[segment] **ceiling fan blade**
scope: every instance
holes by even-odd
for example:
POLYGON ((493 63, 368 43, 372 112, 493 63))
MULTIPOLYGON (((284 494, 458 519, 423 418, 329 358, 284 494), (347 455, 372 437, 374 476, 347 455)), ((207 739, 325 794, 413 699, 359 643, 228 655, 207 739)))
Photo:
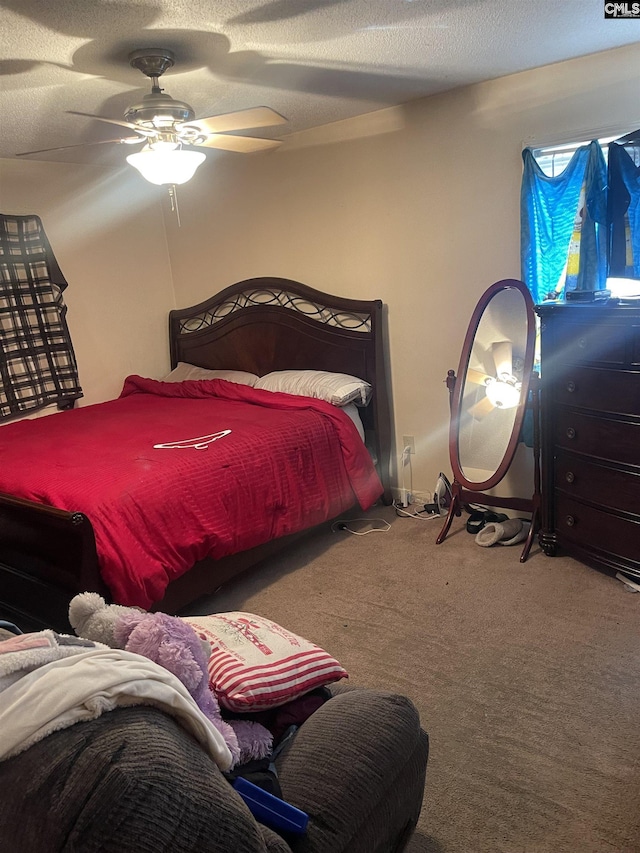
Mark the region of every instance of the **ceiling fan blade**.
POLYGON ((196 147, 214 148, 243 153, 248 153, 275 148, 282 144, 280 140, 275 140, 252 137, 237 136, 222 134, 221 135, 213 134, 203 142, 196 143, 196 147))
POLYGON ((96 119, 105 122, 128 128, 140 133, 144 136, 145 135, 145 129, 139 127, 138 125, 122 120, 113 119, 101 116, 73 110, 68 110, 67 113, 96 119))
POLYGON ((496 407, 486 395, 468 409, 468 413, 476 420, 480 421, 490 412, 496 407))
POLYGON ((145 142, 144 137, 131 137, 97 141, 57 147, 18 153, 14 156, 19 157, 31 155, 71 149, 96 145, 117 143, 128 144, 136 144, 145 142))
POLYGON ((510 377, 513 375, 512 354, 512 345, 511 341, 500 341, 492 343, 491 348, 496 371, 496 377, 500 378, 504 376, 510 377))
POLYGON ((272 126, 279 124, 286 123, 287 119, 270 108, 263 106, 219 115, 201 118, 181 126, 196 127, 206 133, 218 133, 253 128, 272 126))
POLYGON ((466 373, 466 379, 471 382, 475 384, 482 385, 486 385, 492 378, 487 374, 480 370, 472 368, 469 368, 466 373))

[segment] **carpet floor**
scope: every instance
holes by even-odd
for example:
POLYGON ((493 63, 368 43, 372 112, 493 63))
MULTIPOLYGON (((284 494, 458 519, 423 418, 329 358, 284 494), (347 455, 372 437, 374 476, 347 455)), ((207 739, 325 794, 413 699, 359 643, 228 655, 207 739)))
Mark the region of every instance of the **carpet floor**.
POLYGON ((480 548, 459 519, 442 545, 434 545, 440 521, 398 517, 392 507, 375 507, 348 525, 358 533, 389 522, 388 531, 358 535, 324 525, 281 555, 273 557, 185 611, 192 614, 244 610, 267 616, 329 650, 349 672, 351 683, 403 692, 415 702, 431 744, 423 809, 407 853, 639 853, 640 842, 640 598, 618 580, 567 557, 548 558, 534 545, 527 563, 518 562, 522 546, 480 548))

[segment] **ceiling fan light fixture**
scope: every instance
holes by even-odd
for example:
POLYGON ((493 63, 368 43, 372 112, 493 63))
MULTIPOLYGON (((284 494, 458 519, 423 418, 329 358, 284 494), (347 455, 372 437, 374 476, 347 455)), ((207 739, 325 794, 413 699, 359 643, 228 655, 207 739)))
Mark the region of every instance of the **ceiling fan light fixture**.
POLYGON ((181 143, 176 138, 176 137, 170 134, 165 134, 156 139, 150 139, 147 144, 147 147, 155 151, 171 151, 181 148, 181 143))
POLYGON ((519 383, 514 384, 500 380, 494 380, 487 384, 486 391, 486 395, 494 407, 505 409, 512 408, 518 405, 520 400, 520 390, 519 383))
POLYGON ((192 107, 184 101, 177 100, 166 94, 151 94, 144 96, 140 103, 130 106, 124 113, 125 121, 141 124, 148 123, 152 126, 156 126, 160 123, 164 124, 185 123, 194 120, 195 113, 192 107))
POLYGON ((198 168, 206 158, 206 153, 195 151, 189 151, 179 148, 170 149, 146 146, 142 151, 127 156, 126 161, 139 171, 146 180, 157 185, 175 185, 185 183, 191 179, 198 168))
POLYGON ((169 115, 161 114, 157 114, 153 119, 151 123, 153 127, 159 131, 162 131, 166 129, 173 130, 175 123, 174 119, 169 115))
POLYGON ((146 145, 139 153, 127 157, 127 161, 138 169, 148 182, 172 186, 189 180, 207 156, 203 153, 182 149, 182 145, 211 148, 240 153, 263 151, 277 147, 281 144, 279 140, 232 134, 234 131, 278 125, 286 121, 283 116, 265 105, 232 112, 201 117, 196 122, 194 109, 187 103, 167 95, 159 84, 159 77, 176 62, 173 51, 162 48, 145 48, 131 52, 129 56, 130 64, 152 80, 152 91, 139 102, 127 108, 123 120, 69 109, 68 113, 127 129, 130 135, 117 138, 17 153, 19 157, 95 145, 111 144, 146 145))

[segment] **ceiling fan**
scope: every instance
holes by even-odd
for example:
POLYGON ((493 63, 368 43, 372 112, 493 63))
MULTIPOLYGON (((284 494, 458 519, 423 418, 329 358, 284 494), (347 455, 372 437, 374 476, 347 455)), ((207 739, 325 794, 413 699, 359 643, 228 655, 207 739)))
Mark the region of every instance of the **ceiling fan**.
POLYGON ((494 375, 489 374, 478 368, 468 368, 466 375, 467 381, 480 386, 484 386, 485 392, 469 409, 469 413, 477 420, 481 420, 490 412, 497 408, 502 409, 511 408, 519 404, 522 382, 523 360, 513 356, 513 347, 511 341, 504 340, 492 343, 488 354, 494 365, 494 375))
POLYGON ((205 157, 204 153, 182 149, 186 145, 198 148, 213 148, 245 153, 275 148, 282 143, 277 140, 237 135, 231 135, 229 131, 271 126, 286 122, 285 118, 270 108, 262 106, 219 115, 196 119, 194 110, 188 103, 172 98, 159 85, 159 77, 176 63, 172 50, 158 48, 145 48, 129 53, 129 63, 152 80, 151 93, 144 96, 142 101, 127 108, 123 120, 71 110, 70 114, 85 116, 126 128, 136 134, 113 139, 19 153, 15 156, 25 156, 80 147, 113 143, 132 145, 147 143, 141 151, 126 158, 128 162, 138 168, 147 179, 154 183, 165 184, 183 183, 190 178, 205 157), (174 163, 176 168, 171 170, 168 163, 174 163), (178 170, 178 161, 185 168, 178 170))

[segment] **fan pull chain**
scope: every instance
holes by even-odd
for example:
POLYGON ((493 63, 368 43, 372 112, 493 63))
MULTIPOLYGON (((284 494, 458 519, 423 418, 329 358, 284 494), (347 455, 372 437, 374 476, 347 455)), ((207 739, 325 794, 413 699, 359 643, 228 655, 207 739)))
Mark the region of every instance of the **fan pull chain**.
POLYGON ((169 185, 169 195, 171 204, 171 208, 172 212, 175 212, 177 221, 178 227, 181 227, 181 224, 179 211, 177 193, 177 188, 175 184, 169 185))

